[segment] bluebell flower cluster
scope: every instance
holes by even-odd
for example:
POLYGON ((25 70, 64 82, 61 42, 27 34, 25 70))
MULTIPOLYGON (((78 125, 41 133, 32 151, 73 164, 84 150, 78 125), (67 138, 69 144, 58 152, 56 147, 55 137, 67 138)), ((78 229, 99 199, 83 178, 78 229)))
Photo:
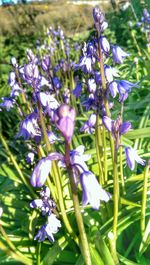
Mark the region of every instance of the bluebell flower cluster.
POLYGON ((61 227, 61 222, 59 221, 54 213, 54 211, 56 207, 56 205, 53 200, 50 199, 50 191, 48 187, 46 186, 44 186, 41 191, 40 194, 41 199, 37 199, 33 200, 30 204, 30 207, 34 209, 37 208, 40 210, 43 216, 47 217, 47 220, 45 224, 41 226, 37 234, 34 238, 36 240, 38 240, 38 242, 41 242, 45 240, 47 236, 48 240, 53 243, 54 242, 54 238, 53 234, 57 233, 59 228, 61 227))
MULTIPOLYGON (((96 114, 101 118, 104 126, 112 135, 115 140, 119 139, 122 135, 128 132, 131 128, 131 123, 127 121, 128 122, 122 122, 122 117, 118 117, 116 120, 112 120, 111 118, 107 116, 104 102, 107 100, 109 109, 113 108, 113 103, 109 101, 118 97, 118 101, 123 105, 126 100, 131 92, 133 88, 139 88, 138 83, 133 83, 127 80, 118 79, 119 73, 117 69, 112 66, 105 63, 106 59, 114 64, 123 64, 124 60, 131 55, 125 51, 117 45, 110 43, 104 34, 108 26, 108 24, 105 19, 104 15, 98 7, 95 7, 93 10, 94 26, 95 24, 96 33, 89 42, 85 43, 82 51, 83 55, 81 56, 78 64, 76 64, 75 69, 78 70, 80 69, 83 73, 83 82, 80 77, 76 86, 73 91, 73 95, 78 99, 84 91, 86 97, 88 92, 88 98, 84 99, 82 104, 86 109, 86 111, 93 110, 93 113, 89 115, 88 119, 85 123, 80 130, 85 133, 92 134, 95 130, 94 128, 96 124, 96 114), (105 77, 105 90, 103 87, 102 78, 100 68, 100 64, 103 60, 104 73, 105 77)), ((132 150, 132 147, 126 147, 125 152, 127 160, 127 164, 132 171, 135 166, 131 166, 130 159, 130 151, 126 152, 126 150, 132 150)), ((149 23, 150 14, 144 9, 143 18, 144 23, 149 23)), ((135 161, 142 161, 138 159, 134 152, 131 153, 134 153, 135 161)), ((138 162, 144 166, 144 162, 138 162)))

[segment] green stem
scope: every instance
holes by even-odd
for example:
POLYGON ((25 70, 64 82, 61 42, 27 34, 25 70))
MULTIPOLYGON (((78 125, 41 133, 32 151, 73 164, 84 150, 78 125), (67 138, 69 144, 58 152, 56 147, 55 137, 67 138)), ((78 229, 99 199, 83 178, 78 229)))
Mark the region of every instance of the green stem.
POLYGON ((69 176, 72 193, 73 202, 74 206, 76 220, 79 231, 81 243, 81 251, 83 255, 85 262, 86 265, 92 265, 91 261, 90 252, 89 246, 86 234, 85 229, 81 212, 80 207, 77 190, 77 187, 74 179, 74 175, 72 169, 72 167, 70 161, 70 145, 66 143, 65 150, 65 160, 67 169, 69 176))
POLYGON ((146 206, 147 191, 148 187, 148 175, 150 167, 150 165, 146 166, 146 167, 144 171, 144 180, 143 189, 142 198, 141 213, 141 231, 142 235, 144 234, 145 230, 145 222, 146 206))
POLYGON ((4 147, 14 166, 18 173, 22 181, 26 186, 29 190, 31 194, 35 199, 36 197, 36 196, 32 188, 22 173, 22 171, 21 171, 19 166, 18 163, 17 163, 15 158, 11 152, 7 144, 7 143, 1 133, 0 135, 0 139, 2 143, 2 144, 4 147))
POLYGON ((121 136, 120 138, 120 179, 122 188, 123 194, 126 194, 125 187, 125 183, 123 173, 123 162, 122 149, 121 140, 121 136))
POLYGON ((113 173, 113 179, 114 183, 113 190, 114 209, 114 213, 113 226, 113 230, 115 246, 116 246, 117 234, 117 229, 118 217, 118 213, 119 197, 119 190, 118 173, 117 161, 118 159, 118 148, 119 134, 115 142, 114 158, 113 173))
POLYGON ((104 183, 104 176, 102 162, 101 158, 103 154, 102 147, 101 131, 100 130, 99 117, 97 113, 96 120, 96 135, 95 133, 96 137, 96 150, 98 162, 99 170, 99 181, 102 186, 104 183))
POLYGON ((107 173, 107 152, 106 137, 106 131, 104 125, 103 127, 103 141, 104 155, 104 180, 106 185, 107 183, 108 178, 107 173))

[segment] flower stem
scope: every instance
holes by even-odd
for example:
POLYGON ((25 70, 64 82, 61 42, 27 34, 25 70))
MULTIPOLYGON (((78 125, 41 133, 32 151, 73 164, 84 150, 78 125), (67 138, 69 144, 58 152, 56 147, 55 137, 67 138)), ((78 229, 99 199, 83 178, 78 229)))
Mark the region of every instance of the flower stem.
POLYGON ((144 180, 143 189, 142 198, 141 213, 141 230, 142 236, 145 231, 145 221, 146 205, 147 192, 148 184, 148 175, 150 167, 150 165, 147 165, 144 171, 144 180))
POLYGON ((85 229, 81 212, 80 207, 77 190, 77 186, 76 185, 72 168, 70 161, 70 145, 66 143, 65 150, 65 159, 67 170, 69 175, 71 188, 74 207, 77 224, 79 231, 81 243, 81 251, 83 254, 83 255, 85 262, 86 265, 92 265, 91 261, 90 252, 89 246, 86 234, 85 229))
POLYGON ((99 181, 102 186, 104 183, 104 176, 103 172, 102 161, 101 159, 103 154, 102 149, 102 145, 101 132, 100 130, 99 117, 97 113, 96 120, 96 150, 98 162, 99 170, 99 181))
POLYGON ((114 207, 114 213, 113 226, 113 230, 115 246, 116 246, 117 234, 117 228, 118 216, 118 212, 119 196, 119 190, 118 173, 117 161, 118 159, 118 148, 119 134, 115 142, 114 158, 113 171, 113 175, 114 187, 113 191, 114 207))

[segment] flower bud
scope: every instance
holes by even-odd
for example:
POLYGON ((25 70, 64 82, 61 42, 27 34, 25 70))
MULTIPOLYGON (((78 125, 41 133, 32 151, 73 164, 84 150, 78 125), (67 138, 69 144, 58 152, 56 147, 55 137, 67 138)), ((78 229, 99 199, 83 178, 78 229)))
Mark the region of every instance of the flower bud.
POLYGON ((75 115, 75 110, 67 105, 68 104, 63 104, 55 111, 54 118, 57 128, 59 129, 65 139, 66 142, 69 143, 70 143, 73 135, 75 119, 76 113, 75 115))

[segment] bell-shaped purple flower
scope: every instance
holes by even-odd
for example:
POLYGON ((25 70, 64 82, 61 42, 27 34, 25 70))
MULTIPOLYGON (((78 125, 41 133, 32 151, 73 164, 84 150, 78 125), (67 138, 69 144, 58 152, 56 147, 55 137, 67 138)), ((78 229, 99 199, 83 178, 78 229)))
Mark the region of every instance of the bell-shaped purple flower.
POLYGON ((65 139, 66 142, 69 143, 70 143, 73 135, 75 122, 75 115, 76 117, 75 111, 74 109, 65 104, 62 104, 55 112, 55 113, 54 117, 57 128, 59 129, 65 139))
POLYGON ((110 50, 110 45, 106 37, 100 37, 100 41, 102 49, 104 53, 108 53, 110 50))
POLYGON ((16 101, 12 98, 3 97, 2 99, 3 101, 4 102, 0 103, 0 107, 2 107, 6 109, 7 111, 11 111, 9 110, 14 107, 15 102, 16 101))
POLYGON ((136 162, 142 165, 143 167, 145 164, 145 160, 141 159, 139 155, 138 155, 136 150, 130 147, 126 147, 125 150, 126 159, 128 167, 132 170, 134 170, 135 166, 135 162, 136 162))
POLYGON ((34 112, 28 115, 27 116, 21 123, 19 132, 16 137, 22 137, 26 140, 28 140, 30 137, 34 139, 38 142, 41 138, 41 133, 40 129, 38 125, 38 114, 34 112))
POLYGON ((115 98, 118 92, 119 92, 118 89, 118 85, 116 81, 114 81, 110 83, 109 86, 109 90, 112 97, 115 98))
POLYGON ((9 76, 8 83, 11 87, 15 84, 16 80, 16 76, 15 72, 11 71, 13 72, 10 72, 9 76))
POLYGON ((110 118, 106 116, 105 115, 102 119, 104 125, 109 132, 111 132, 114 137, 115 137, 116 133, 119 133, 120 136, 128 132, 131 128, 131 124, 130 122, 126 122, 122 123, 119 117, 116 121, 115 119, 115 121, 110 118))
POLYGON ((118 90, 120 95, 123 95, 130 92, 131 90, 131 88, 136 87, 140 87, 138 85, 130 82, 126 80, 121 80, 119 81, 118 82, 118 90))
POLYGON ((82 88, 82 84, 81 83, 77 83, 77 84, 73 91, 72 91, 74 96, 77 98, 79 98, 81 96, 82 88))
POLYGON ((60 141, 60 137, 59 139, 52 131, 50 131, 47 133, 50 143, 53 144, 58 141, 60 141))
POLYGON ((122 64, 125 58, 131 55, 129 55, 129 54, 125 52, 118 46, 113 46, 112 50, 113 58, 114 62, 120 64, 122 64))
POLYGON ((61 82, 58 77, 54 77, 53 79, 53 83, 54 87, 56 90, 60 90, 62 85, 61 82))
POLYGON ((53 243, 54 242, 54 238, 53 234, 57 233, 59 228, 61 227, 61 223, 60 222, 56 217, 54 214, 51 214, 48 218, 48 223, 42 226, 41 227, 38 232, 34 239, 34 240, 38 240, 38 242, 41 242, 45 240, 46 238, 47 237, 50 241, 51 242, 53 243))
POLYGON ((29 152, 26 157, 26 161, 28 164, 32 164, 33 163, 35 154, 33 152, 29 152))
POLYGON ((50 67, 50 57, 47 55, 48 56, 44 56, 42 59, 41 65, 43 70, 43 71, 48 72, 50 67))
POLYGON ((89 203, 93 209, 98 210, 100 206, 100 200, 107 202, 110 200, 111 196, 111 195, 102 188, 99 184, 95 176, 92 172, 88 171, 84 172, 83 172, 80 177, 80 181, 82 189, 82 202, 83 206, 87 205, 89 203))
POLYGON ((83 132, 81 131, 86 132, 90 134, 91 134, 95 131, 94 127, 96 123, 96 114, 92 113, 94 114, 89 115, 88 121, 86 121, 84 125, 81 127, 80 131, 83 132))
POLYGON ((121 136, 122 135, 126 133, 130 130, 132 126, 130 122, 125 122, 121 124, 119 128, 119 132, 121 136))
POLYGON ((34 169, 31 177, 30 182, 33 187, 42 187, 44 185, 47 178, 50 172, 52 163, 49 157, 44 157, 46 158, 42 158, 38 163, 34 169))
POLYGON ((18 65, 17 61, 15 57, 11 57, 10 62, 12 65, 12 66, 17 68, 18 66, 18 65))
POLYGON ((89 78, 91 79, 88 79, 88 89, 90 93, 95 93, 96 89, 96 84, 94 79, 93 78, 89 78))

